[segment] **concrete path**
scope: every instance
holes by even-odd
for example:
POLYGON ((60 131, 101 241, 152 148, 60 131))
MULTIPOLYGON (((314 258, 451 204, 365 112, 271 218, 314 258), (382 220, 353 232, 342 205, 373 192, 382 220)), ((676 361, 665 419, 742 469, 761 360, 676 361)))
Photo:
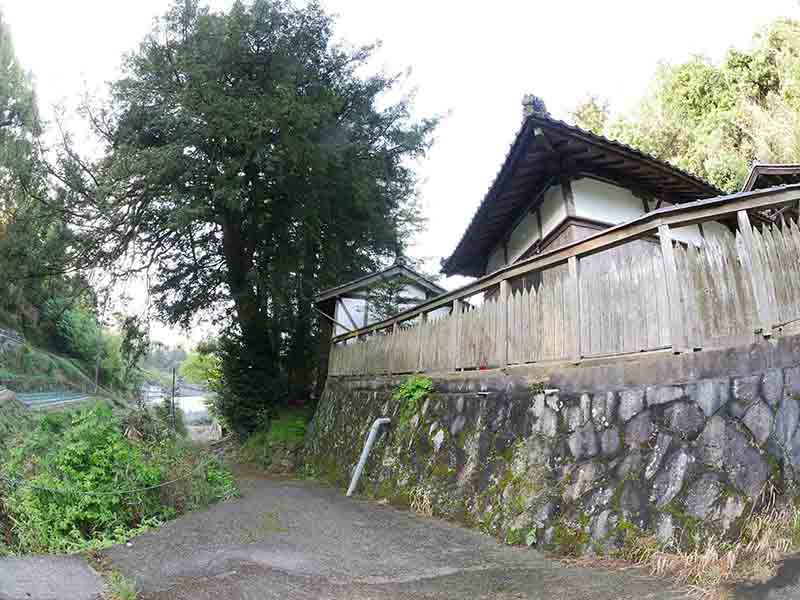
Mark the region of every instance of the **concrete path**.
POLYGON ((95 571, 89 567, 85 560, 79 556, 35 556, 32 557, 0 559, 0 600, 95 600, 102 597, 103 581, 95 571))
POLYGON ((346 499, 341 491, 306 482, 254 478, 240 481, 243 497, 182 518, 133 540, 133 547, 119 546, 104 552, 118 570, 137 581, 144 600, 325 599, 498 599, 605 600, 648 599, 669 600, 686 597, 665 582, 628 572, 611 572, 598 569, 567 568, 535 551, 501 545, 489 537, 436 519, 427 519, 370 502, 346 499))
POLYGON ((776 576, 761 584, 742 584, 736 588, 734 596, 736 600, 797 600, 800 596, 800 555, 795 555, 786 558, 780 565, 776 576))

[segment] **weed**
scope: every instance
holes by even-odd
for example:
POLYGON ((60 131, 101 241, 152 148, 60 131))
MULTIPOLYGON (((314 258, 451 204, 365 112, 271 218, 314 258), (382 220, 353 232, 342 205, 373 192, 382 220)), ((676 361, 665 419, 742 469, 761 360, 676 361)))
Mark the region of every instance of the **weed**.
POLYGON ((433 516, 433 504, 430 490, 427 489, 421 486, 415 486, 410 493, 410 506, 411 510, 423 516, 429 517, 433 516))
POLYGON ((113 571, 108 575, 106 583, 110 600, 136 600, 138 596, 136 588, 135 581, 126 577, 119 572, 113 571))
POLYGON ((400 408, 398 418, 398 427, 403 430, 408 426, 412 418, 419 413, 423 401, 434 389, 433 383, 431 379, 423 376, 414 375, 408 377, 401 383, 393 394, 393 398, 400 403, 400 408))

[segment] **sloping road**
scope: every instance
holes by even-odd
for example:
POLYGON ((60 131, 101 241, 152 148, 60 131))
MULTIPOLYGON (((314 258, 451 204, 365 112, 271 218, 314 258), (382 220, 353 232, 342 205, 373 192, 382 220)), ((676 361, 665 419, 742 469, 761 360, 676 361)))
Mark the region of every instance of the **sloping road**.
MULTIPOLYGON (((505 600, 673 600, 687 597, 666 582, 629 571, 619 572, 564 566, 531 549, 506 547, 483 535, 437 519, 426 519, 371 502, 348 499, 338 490, 307 482, 248 477, 239 479, 243 498, 188 515, 133 540, 132 546, 118 546, 103 552, 113 568, 136 580, 141 600, 247 600, 251 599, 402 600, 482 599, 505 600)), ((0 600, 97 600, 103 592, 101 580, 81 557, 48 557, 0 559, 0 600)))
POLYGON ((567 568, 530 549, 502 546, 489 537, 436 519, 427 519, 370 502, 346 499, 341 491, 307 482, 251 478, 240 480, 243 497, 182 518, 134 540, 132 547, 119 546, 104 553, 123 574, 136 579, 145 600, 332 599, 350 600, 383 599, 521 599, 578 600, 673 599, 686 597, 662 581, 629 572, 611 572, 598 569, 567 568))

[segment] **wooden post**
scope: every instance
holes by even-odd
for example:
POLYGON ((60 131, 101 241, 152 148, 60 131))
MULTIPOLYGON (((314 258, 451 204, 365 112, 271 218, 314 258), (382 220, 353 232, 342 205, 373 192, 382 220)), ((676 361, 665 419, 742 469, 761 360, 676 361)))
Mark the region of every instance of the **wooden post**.
POLYGON ((683 301, 677 271, 676 263, 670 230, 668 225, 660 225, 658 229, 665 273, 665 277, 670 318, 670 341, 673 353, 679 353, 686 350, 686 337, 683 301))
POLYGON ((396 356, 397 334, 399 329, 399 325, 396 321, 392 326, 391 334, 391 338, 389 344, 390 351, 389 362, 389 375, 392 375, 396 371, 397 361, 396 356))
POLYGON ((573 360, 579 361, 582 356, 581 339, 581 313, 580 290, 580 275, 578 257, 574 256, 568 259, 569 277, 569 289, 571 320, 572 324, 571 333, 572 341, 570 345, 573 360))
POLYGON ((508 320, 509 309, 510 283, 508 278, 500 281, 499 292, 499 296, 497 301, 503 303, 500 307, 500 314, 501 318, 500 329, 501 338, 500 367, 506 367, 509 363, 509 318, 508 320))
POLYGON ((460 360, 460 327, 461 301, 457 299, 453 303, 451 318, 453 322, 451 330, 451 358, 452 370, 456 371, 458 368, 460 360))
POLYGON ((423 331, 428 319, 428 314, 424 312, 420 314, 420 322, 418 325, 417 343, 418 351, 417 372, 424 372, 423 357, 424 359, 423 346, 424 342, 423 331))
POLYGON ((739 210, 736 215, 744 246, 744 256, 741 257, 745 267, 749 274, 755 299, 758 316, 758 326, 755 333, 761 333, 766 336, 770 336, 772 332, 772 325, 775 321, 773 313, 773 307, 770 303, 765 287, 766 283, 766 273, 758 250, 750 221, 746 210, 739 210))

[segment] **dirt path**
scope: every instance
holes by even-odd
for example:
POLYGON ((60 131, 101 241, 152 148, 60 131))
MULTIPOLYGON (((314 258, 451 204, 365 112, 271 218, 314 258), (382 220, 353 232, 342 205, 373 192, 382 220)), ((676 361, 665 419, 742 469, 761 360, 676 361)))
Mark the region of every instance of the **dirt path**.
POLYGON ((672 599, 685 597, 664 582, 629 572, 622 573, 591 569, 567 568, 532 550, 499 545, 492 538, 436 519, 427 519, 377 504, 345 498, 340 491, 309 482, 248 478, 241 480, 242 498, 177 520, 134 540, 132 547, 119 546, 104 553, 123 574, 136 579, 144 599, 305 599, 309 598, 348 599, 464 598, 581 600, 672 599))

